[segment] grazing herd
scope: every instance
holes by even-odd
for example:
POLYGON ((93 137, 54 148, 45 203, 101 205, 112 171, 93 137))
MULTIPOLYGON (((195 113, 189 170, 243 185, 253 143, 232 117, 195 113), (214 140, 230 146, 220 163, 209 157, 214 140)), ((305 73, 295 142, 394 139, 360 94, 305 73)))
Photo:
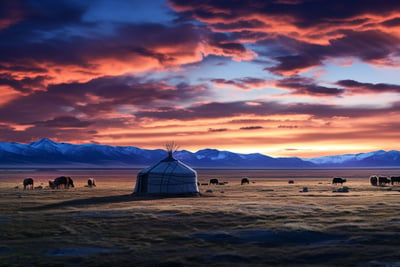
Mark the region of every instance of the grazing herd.
MULTIPOLYGON (((385 176, 372 176, 371 175, 370 180, 371 185, 376 186, 384 186, 388 184, 394 185, 395 184, 400 184, 400 176, 394 176, 390 177, 390 179, 385 176)), ((339 184, 344 185, 342 184, 347 182, 347 180, 341 177, 336 177, 332 178, 332 184, 336 185, 339 184)), ((215 178, 211 179, 210 178, 209 185, 223 185, 227 182, 223 183, 219 182, 219 180, 215 178)), ((241 185, 247 184, 251 184, 249 178, 245 177, 244 176, 241 180, 241 185)), ((294 184, 294 180, 289 180, 288 183, 290 184, 294 184)), ((200 185, 208 185, 207 183, 203 184, 200 185)))
MULTIPOLYGON (((396 184, 400 184, 400 176, 393 176, 389 178, 385 176, 379 176, 375 175, 370 177, 370 182, 372 186, 384 186, 389 184, 393 185, 396 184)), ((332 184, 338 184, 338 183, 342 184, 346 182, 346 179, 340 178, 341 177, 336 177, 332 179, 332 184)))
MULTIPOLYGON (((228 183, 229 182, 220 182, 217 178, 213 178, 211 179, 210 179, 208 184, 206 183, 202 183, 201 185, 224 185, 228 183)), ((245 177, 244 176, 241 180, 241 185, 248 184, 250 184, 250 182, 249 178, 245 177)), ((200 185, 200 184, 199 182, 198 185, 200 185)))
MULTIPOLYGON (((49 184, 48 188, 53 189, 69 189, 70 187, 74 188, 74 183, 71 177, 64 176, 60 176, 51 181, 48 182, 49 184)), ((393 176, 389 178, 385 176, 379 176, 375 175, 370 177, 370 182, 372 186, 384 186, 390 184, 392 185, 396 184, 400 184, 400 176, 393 176)), ((35 189, 34 185, 34 178, 28 177, 23 180, 23 190, 31 189, 31 190, 35 189)), ((221 182, 215 178, 210 179, 208 184, 203 182, 201 185, 224 185, 229 182, 221 182)), ((332 180, 332 184, 336 185, 339 184, 343 185, 346 181, 346 179, 339 177, 334 177, 332 180)), ((96 187, 96 183, 94 178, 88 178, 86 187, 96 187)), ((250 181, 248 177, 242 177, 240 185, 250 184, 250 181)), ((294 180, 289 180, 288 183, 290 184, 294 184, 294 180)), ((40 186, 35 188, 40 190, 42 187, 40 186)), ((197 184, 200 186, 200 183, 197 184)))
MULTIPOLYGON (((393 176, 389 178, 385 176, 379 176, 375 175, 370 177, 370 182, 372 186, 385 186, 390 184, 392 185, 396 184, 400 184, 400 176, 393 176)), ((336 177, 332 179, 332 184, 338 184, 338 183, 342 184, 346 182, 346 179, 340 178, 341 177, 336 177)))
MULTIPOLYGON (((52 181, 48 181, 49 185, 48 186, 49 189, 67 189, 75 187, 73 179, 70 177, 65 176, 61 176, 56 178, 52 181)), ((23 189, 25 190, 29 189, 33 190, 34 189, 42 189, 41 185, 38 187, 34 187, 34 179, 30 177, 23 179, 23 189)), ((87 186, 85 187, 94 187, 96 186, 95 179, 93 178, 89 178, 87 182, 87 186)))
POLYGON ((372 176, 371 175, 370 180, 371 185, 376 186, 384 186, 388 184, 394 185, 395 183, 398 184, 400 183, 400 176, 393 176, 389 179, 388 177, 384 176, 372 176))

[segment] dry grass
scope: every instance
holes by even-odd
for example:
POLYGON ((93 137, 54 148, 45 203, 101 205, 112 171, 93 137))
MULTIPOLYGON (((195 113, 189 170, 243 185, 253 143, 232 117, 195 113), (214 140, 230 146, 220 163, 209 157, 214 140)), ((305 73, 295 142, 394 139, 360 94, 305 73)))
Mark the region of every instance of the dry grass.
MULTIPOLYGON (((369 185, 367 171, 347 171, 349 193, 332 193, 338 187, 330 184, 331 171, 254 171, 200 170, 199 175, 200 182, 205 183, 211 178, 218 178, 229 183, 225 185, 201 186, 202 197, 193 198, 136 198, 131 196, 134 184, 135 170, 112 172, 95 172, 98 188, 83 187, 89 173, 82 171, 65 173, 75 178, 76 188, 68 190, 35 190, 31 191, 14 188, 27 173, 6 172, 0 178, 0 266, 199 266, 203 265, 222 266, 264 266, 268 265, 289 266, 400 266, 398 250, 400 243, 400 194, 398 186, 374 187, 369 185), (248 185, 240 185, 241 176, 249 176, 252 182, 248 185), (288 178, 295 180, 295 184, 288 184, 288 178), (309 192, 301 192, 304 187, 308 187, 309 192), (213 193, 205 193, 211 189, 213 193)), ((48 178, 60 173, 36 173, 36 180, 45 184, 48 178)), ((397 170, 387 170, 388 174, 400 172, 397 170)))

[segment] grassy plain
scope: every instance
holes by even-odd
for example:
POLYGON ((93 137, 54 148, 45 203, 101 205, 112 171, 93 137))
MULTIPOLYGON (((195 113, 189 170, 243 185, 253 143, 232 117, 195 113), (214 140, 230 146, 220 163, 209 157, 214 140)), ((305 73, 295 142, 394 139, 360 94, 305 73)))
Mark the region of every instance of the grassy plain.
POLYGON ((233 266, 400 266, 400 187, 390 185, 382 187, 371 186, 367 177, 372 174, 399 175, 400 169, 381 170, 198 170, 200 183, 206 183, 212 178, 217 178, 226 185, 200 185, 201 197, 183 198, 138 198, 131 195, 138 170, 1 170, 0 179, 0 266, 233 266), (46 186, 47 181, 62 175, 72 176, 75 182, 75 188, 67 190, 35 189, 22 191, 22 178, 30 176, 35 177, 36 185, 46 186), (348 193, 334 192, 342 185, 331 185, 332 176, 341 176, 347 179, 348 193), (84 187, 88 177, 95 177, 98 185, 94 188, 84 187), (240 179, 245 176, 250 177, 250 185, 240 185, 240 179), (287 180, 294 180, 294 184, 289 184, 287 180), (308 187, 308 192, 303 192, 304 187, 308 187))

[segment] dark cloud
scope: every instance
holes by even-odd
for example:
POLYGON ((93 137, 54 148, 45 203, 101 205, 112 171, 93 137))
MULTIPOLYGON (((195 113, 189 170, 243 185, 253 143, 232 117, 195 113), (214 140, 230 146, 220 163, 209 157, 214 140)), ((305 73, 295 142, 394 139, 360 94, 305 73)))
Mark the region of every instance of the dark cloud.
MULTIPOLYGON (((79 58, 77 54, 81 51, 82 43, 78 43, 84 38, 72 38, 70 37, 80 35, 80 30, 89 26, 83 23, 81 18, 85 11, 85 5, 76 2, 63 0, 57 1, 46 0, 42 1, 26 0, 21 1, 12 1, 19 4, 8 7, 4 12, 16 12, 21 14, 20 19, 2 31, 0 31, 0 48, 3 52, 0 56, 0 63, 11 63, 14 65, 35 65, 38 61, 43 62, 62 62, 68 64, 79 58)), ((83 64, 82 60, 78 63, 83 64)))
POLYGON ((50 0, 37 1, 33 0, 27 0, 23 1, 20 1, 24 3, 23 7, 25 16, 24 17, 23 22, 28 21, 35 24, 32 26, 38 27, 38 30, 51 29, 58 28, 61 26, 69 25, 78 23, 83 21, 81 19, 87 8, 87 5, 78 2, 63 0, 57 1, 57 2, 50 0))
POLYGON ((240 53, 245 51, 247 49, 241 44, 230 41, 227 35, 223 33, 213 33, 208 36, 210 45, 221 48, 229 53, 235 53, 235 51, 240 53))
POLYGON ((0 72, 0 85, 4 85, 8 86, 17 91, 24 93, 29 93, 35 90, 41 90, 45 88, 45 84, 44 82, 50 78, 46 76, 39 76, 41 75, 31 78, 32 77, 27 77, 20 79, 17 78, 8 73, 5 73, 1 74, 0 72))
POLYGON ((369 83, 363 83, 353 80, 341 80, 336 83, 339 85, 349 89, 355 92, 361 93, 366 92, 384 93, 385 92, 395 92, 400 93, 400 85, 389 84, 383 83, 375 83, 377 84, 369 83))
POLYGON ((0 65, 0 71, 13 72, 20 72, 37 73, 45 73, 49 71, 45 68, 33 66, 32 65, 28 66, 18 65, 9 65, 11 66, 0 65))
POLYGON ((370 63, 375 63, 379 60, 389 60, 391 56, 400 54, 399 49, 400 39, 391 31, 384 32, 378 27, 374 26, 379 19, 385 27, 393 27, 398 25, 399 18, 387 18, 400 11, 400 2, 391 0, 381 3, 373 0, 339 1, 310 0, 304 1, 271 1, 255 0, 250 2, 243 0, 228 4, 222 1, 203 1, 200 5, 196 5, 194 1, 171 0, 170 5, 183 16, 202 21, 215 31, 221 31, 230 32, 233 39, 245 41, 249 40, 256 43, 252 47, 263 55, 276 61, 275 65, 265 69, 279 75, 292 75, 308 68, 323 65, 323 61, 333 57, 355 57, 370 63))
POLYGON ((340 88, 334 88, 322 86, 317 85, 312 79, 302 77, 298 76, 293 76, 293 77, 282 79, 277 81, 276 84, 279 87, 287 88, 293 90, 293 94, 307 95, 320 96, 338 96, 344 93, 345 90, 340 88))
POLYGON ((24 10, 21 5, 20 1, 1 1, 0 4, 0 31, 9 27, 16 23, 17 23, 21 20, 24 14, 24 10))
POLYGON ((177 85, 172 85, 162 81, 151 80, 143 81, 140 78, 132 76, 123 76, 119 77, 104 77, 95 79, 85 83, 67 83, 48 86, 47 91, 38 91, 26 96, 19 97, 7 103, 0 107, 0 120, 5 121, 18 123, 41 122, 51 122, 54 118, 75 115, 83 115, 91 117, 101 116, 102 113, 115 111, 119 107, 125 105, 131 105, 139 108, 144 106, 148 108, 159 105, 159 103, 185 102, 207 94, 206 85, 202 84, 196 85, 192 85, 185 83, 181 83, 177 85))
POLYGON ((255 19, 249 19, 251 20, 232 22, 234 23, 217 23, 213 25, 213 29, 223 31, 228 31, 238 29, 249 30, 254 29, 258 29, 266 27, 269 27, 265 23, 259 20, 255 19))
POLYGON ((41 127, 45 127, 66 128, 84 128, 92 124, 92 122, 87 121, 83 121, 75 117, 67 116, 62 116, 64 117, 59 117, 49 120, 45 121, 41 121, 29 123, 25 124, 40 126, 41 127))
MULTIPOLYGON (((89 23, 84 21, 83 16, 87 10, 88 4, 72 1, 39 1, 24 1, 24 6, 19 8, 24 14, 24 18, 0 32, 0 66, 33 66, 37 69, 43 69, 43 65, 74 66, 82 68, 78 71, 96 71, 103 64, 111 60, 119 62, 126 68, 133 70, 144 68, 166 67, 195 62, 201 60, 201 52, 210 55, 214 54, 237 58, 248 57, 247 50, 243 44, 230 39, 228 34, 222 33, 214 33, 206 28, 187 23, 165 25, 156 23, 134 23, 130 22, 110 23, 106 25, 99 23, 89 23), (151 62, 141 65, 143 58, 150 59, 155 59, 157 63, 151 62)), ((104 75, 104 71, 97 76, 104 75)), ((10 6, 6 9, 11 10, 10 6)))
POLYGON ((241 78, 229 80, 220 78, 211 79, 209 80, 217 85, 225 85, 232 86, 236 88, 245 90, 249 90, 262 87, 266 85, 266 80, 258 78, 250 77, 244 77, 246 78, 241 78))
POLYGON ((277 66, 265 68, 265 70, 268 70, 276 74, 285 74, 285 72, 289 72, 291 75, 293 72, 297 74, 300 71, 307 68, 312 67, 318 66, 322 64, 321 59, 320 57, 319 59, 317 54, 315 57, 304 55, 290 55, 286 56, 282 56, 276 57, 274 59, 280 63, 277 66))
MULTIPOLYGON (((12 17, 19 17, 10 23, 0 20, 0 69, 7 69, 11 71, 23 71, 28 72, 37 71, 46 72, 45 65, 54 70, 58 67, 75 66, 81 70, 95 71, 108 60, 112 60, 120 62, 134 70, 139 67, 143 58, 156 59, 160 66, 169 65, 178 65, 187 61, 191 62, 199 58, 197 50, 201 34, 193 25, 187 24, 166 25, 154 23, 133 23, 128 21, 115 23, 90 23, 85 21, 84 16, 91 5, 96 5, 96 3, 87 3, 80 1, 49 1, 19 0, 0 4, 0 13, 12 17)), ((149 69, 157 67, 157 63, 148 66, 149 69)), ((105 75, 103 69, 97 76, 105 75)))
POLYGON ((265 127, 259 126, 247 126, 245 127, 240 127, 241 130, 255 130, 262 129, 265 127))
POLYGON ((323 65, 323 61, 332 58, 355 57, 367 62, 374 63, 380 60, 390 60, 393 55, 400 55, 400 39, 395 36, 375 30, 361 31, 359 32, 348 30, 339 32, 345 36, 330 41, 329 45, 317 45, 281 36, 274 42, 268 41, 272 44, 278 43, 285 48, 281 51, 290 55, 286 55, 274 57, 278 64, 264 69, 276 74, 287 75, 292 75, 308 68, 323 65))
POLYGON ((400 17, 395 17, 397 18, 390 19, 383 22, 381 24, 387 27, 396 27, 400 26, 400 17))
POLYGON ((248 60, 253 59, 254 55, 241 43, 231 38, 231 35, 224 33, 219 32, 215 33, 210 31, 206 28, 198 28, 199 31, 202 37, 202 42, 206 44, 204 48, 204 52, 208 55, 216 55, 229 57, 233 57, 234 59, 241 60, 243 59, 248 60))
MULTIPOLYGON (((125 62, 138 60, 142 57, 154 59, 162 66, 182 64, 182 58, 200 60, 195 54, 199 52, 199 44, 205 44, 203 53, 207 55, 219 55, 250 59, 251 53, 242 40, 266 41, 278 38, 282 46, 287 46, 281 36, 298 41, 296 47, 290 46, 285 49, 291 53, 282 55, 271 54, 270 47, 266 47, 266 53, 277 61, 277 65, 266 69, 278 74, 321 65, 326 58, 334 56, 356 56, 365 61, 384 59, 394 52, 398 53, 397 47, 400 41, 393 35, 376 30, 368 31, 362 27, 369 20, 365 14, 380 16, 389 15, 400 9, 400 4, 394 0, 388 0, 382 3, 370 0, 358 0, 349 2, 344 0, 328 2, 320 0, 294 1, 271 1, 254 0, 250 2, 242 0, 227 4, 223 1, 205 1, 200 4, 195 1, 170 0, 169 5, 183 17, 188 17, 205 22, 207 26, 200 26, 198 22, 192 24, 180 22, 168 26, 155 23, 116 23, 108 25, 113 29, 102 29, 106 25, 86 22, 83 18, 90 5, 74 1, 32 1, 21 1, 16 4, 2 4, 3 15, 18 13, 18 20, 10 24, 5 23, 6 30, 0 31, 0 65, 23 65, 22 61, 36 67, 38 63, 49 63, 74 65, 91 70, 97 69, 96 60, 107 59, 119 60, 125 62), (314 39, 318 41, 318 34, 332 38, 324 46, 301 41, 304 34, 300 31, 311 27, 318 29, 314 39), (277 18, 286 18, 281 22, 296 27, 289 33, 280 33, 280 29, 276 27, 277 18), (360 29, 350 31, 348 26, 356 26, 360 29)), ((382 25, 393 26, 397 24, 398 18, 382 20, 382 25)))
POLYGON ((259 116, 280 115, 305 114, 317 118, 324 118, 343 117, 356 118, 387 114, 389 112, 398 112, 397 108, 399 107, 398 102, 389 107, 381 108, 361 106, 357 107, 343 107, 338 105, 316 104, 311 104, 297 103, 288 105, 275 102, 265 102, 261 101, 249 103, 244 101, 227 102, 226 103, 214 102, 191 106, 193 107, 184 108, 156 109, 149 111, 139 111, 134 114, 139 118, 152 118, 161 120, 166 119, 189 120, 198 119, 229 118, 242 115, 252 115, 259 116))
POLYGON ((361 16, 367 14, 375 14, 379 16, 392 13, 397 10, 400 10, 400 3, 395 0, 390 0, 382 2, 378 2, 373 0, 356 0, 351 2, 344 0, 331 1, 319 0, 283 1, 269 0, 254 0, 250 1, 244 0, 240 0, 233 2, 229 2, 221 0, 208 0, 202 1, 200 5, 194 0, 190 1, 182 0, 170 0, 170 5, 178 11, 182 12, 181 15, 218 25, 219 21, 225 21, 228 25, 234 22, 239 23, 243 23, 248 18, 262 18, 286 16, 286 21, 289 17, 292 23, 301 28, 305 28, 312 27, 319 24, 326 25, 334 24, 347 21, 351 24, 358 24, 361 16))
POLYGON ((89 63, 90 61, 102 59, 114 59, 122 61, 126 61, 129 56, 132 60, 136 56, 140 56, 157 59, 160 64, 164 64, 179 63, 180 57, 185 55, 192 56, 197 46, 199 38, 198 33, 189 25, 185 25, 173 27, 169 27, 157 24, 144 24, 142 25, 122 25, 115 29, 113 33, 89 35, 70 35, 62 36, 49 34, 49 37, 35 36, 29 38, 29 36, 34 35, 28 25, 24 29, 27 40, 22 41, 6 33, 0 33, 0 40, 7 40, 7 42, 0 42, 0 49, 5 52, 0 55, 0 64, 12 63, 13 64, 22 64, 22 62, 29 62, 33 64, 39 63, 50 62, 61 65, 74 65, 94 70, 96 66, 89 63), (169 52, 165 52, 164 47, 182 47, 182 49, 169 52), (35 40, 40 38, 44 39, 40 41, 35 40), (29 39, 35 39, 30 42, 29 39))
POLYGON ((32 90, 29 88, 25 88, 20 81, 17 80, 13 78, 11 74, 4 73, 6 74, 0 74, 0 85, 5 85, 10 87, 17 91, 24 92, 24 93, 29 92, 32 90))
POLYGON ((399 55, 400 51, 399 47, 400 39, 394 35, 391 35, 377 30, 359 31, 361 32, 347 30, 340 32, 346 35, 342 38, 331 40, 330 45, 327 50, 325 57, 330 56, 352 56, 357 57, 363 60, 368 61, 390 58, 393 55, 399 55))
POLYGON ((211 132, 224 132, 229 130, 226 128, 219 128, 217 129, 213 128, 209 128, 208 131, 211 132))

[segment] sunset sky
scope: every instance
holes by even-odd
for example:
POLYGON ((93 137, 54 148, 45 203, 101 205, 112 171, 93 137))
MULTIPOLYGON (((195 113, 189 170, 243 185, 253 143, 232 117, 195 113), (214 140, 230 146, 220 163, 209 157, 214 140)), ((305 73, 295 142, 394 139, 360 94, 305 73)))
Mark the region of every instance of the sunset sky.
POLYGON ((5 0, 0 3, 0 141, 28 143, 45 137, 61 142, 136 146, 149 149, 161 148, 168 141, 175 141, 183 149, 194 151, 205 148, 213 148, 243 153, 258 152, 272 156, 293 156, 306 157, 396 149, 400 149, 400 1, 396 0, 268 0, 201 0, 111 0, 84 1, 76 0, 5 0))

